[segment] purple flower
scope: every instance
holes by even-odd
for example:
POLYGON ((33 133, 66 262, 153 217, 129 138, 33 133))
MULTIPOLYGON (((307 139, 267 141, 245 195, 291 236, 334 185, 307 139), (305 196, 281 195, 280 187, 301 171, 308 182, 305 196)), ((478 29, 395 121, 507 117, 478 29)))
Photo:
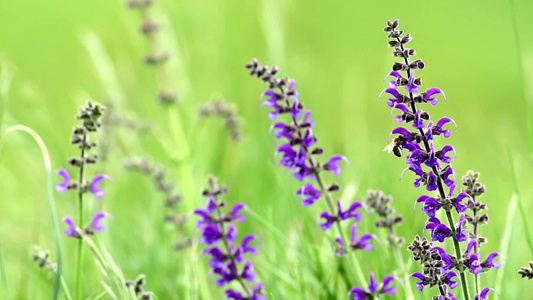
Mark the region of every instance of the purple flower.
POLYGON ((481 273, 483 269, 479 264, 479 253, 471 253, 473 248, 477 243, 475 240, 470 240, 468 244, 464 255, 462 256, 466 256, 468 258, 468 262, 466 264, 467 267, 471 270, 473 274, 477 274, 481 273))
POLYGON ((404 121, 404 117, 406 113, 409 109, 408 108, 405 104, 401 103, 398 103, 394 105, 394 108, 400 109, 403 113, 399 115, 395 116, 395 120, 399 122, 400 122, 404 121))
POLYGON ((422 209, 429 217, 434 217, 436 212, 440 207, 440 205, 436 199, 427 195, 422 195, 417 198, 416 202, 422 202, 424 203, 422 209))
POLYGON ((454 236, 454 237, 457 241, 462 242, 466 241, 468 239, 468 235, 467 237, 468 230, 463 230, 463 227, 466 221, 464 212, 463 214, 460 215, 458 225, 457 223, 456 232, 457 232, 454 236))
POLYGON ((432 97, 433 95, 442 93, 446 101, 446 97, 445 95, 442 91, 441 89, 434 87, 431 88, 427 89, 424 94, 424 99, 426 102, 430 102, 432 105, 436 105, 438 103, 438 99, 436 97, 432 97))
POLYGON ((493 290, 492 291, 496 292, 493 288, 487 287, 486 287, 481 290, 480 294, 476 294, 474 298, 474 300, 479 300, 486 299, 487 296, 489 292, 489 291, 493 290))
POLYGON ((446 279, 445 283, 452 289, 453 289, 459 285, 459 282, 457 281, 452 280, 453 277, 457 277, 457 273, 454 271, 448 271, 446 275, 446 279))
POLYGON ((105 227, 101 222, 101 220, 105 217, 115 218, 110 214, 109 213, 102 211, 98 211, 100 212, 96 212, 91 220, 91 226, 94 231, 99 232, 103 231, 105 228, 105 227))
POLYGON ((201 236, 200 241, 205 244, 209 245, 217 243, 222 237, 222 233, 218 224, 208 224, 204 227, 203 227, 201 236))
POLYGON ((422 291, 425 286, 429 284, 430 283, 426 280, 426 276, 423 273, 419 272, 415 272, 410 275, 412 277, 418 278, 420 281, 415 284, 416 288, 421 291, 422 291))
POLYGON ((444 239, 450 235, 451 231, 445 224, 441 223, 439 219, 435 217, 430 217, 432 218, 429 218, 424 228, 424 229, 428 229, 432 230, 432 232, 431 236, 433 241, 445 242, 444 241, 444 239))
POLYGON ((437 190, 438 187, 437 182, 436 175, 432 172, 434 171, 430 171, 427 175, 427 184, 426 189, 429 191, 437 190))
POLYGON ((283 122, 276 122, 271 126, 271 130, 274 130, 274 134, 276 138, 280 139, 281 138, 286 138, 290 141, 294 136, 293 130, 294 131, 293 127, 292 127, 288 125, 283 122))
POLYGON ((209 265, 213 267, 217 266, 225 262, 228 258, 228 257, 224 252, 223 250, 218 247, 214 246, 216 247, 211 247, 205 248, 202 252, 202 254, 209 255, 211 255, 211 259, 209 261, 209 265))
POLYGON ((408 92, 411 93, 415 93, 419 91, 419 87, 414 83, 415 77, 415 73, 416 72, 412 71, 410 76, 409 79, 408 83, 405 87, 408 92))
POLYGON ((456 154, 455 149, 450 145, 445 145, 441 150, 437 152, 437 158, 441 160, 443 163, 447 163, 448 164, 451 162, 452 158, 452 156, 446 156, 445 154, 450 151, 454 151, 456 157, 456 154))
POLYGON ((429 167, 433 168, 434 167, 440 167, 436 156, 435 153, 435 151, 433 141, 430 141, 429 143, 430 149, 427 160, 426 159, 425 164, 429 167))
POLYGON ((239 213, 241 209, 242 209, 247 206, 246 205, 242 203, 238 203, 234 204, 231 210, 229 215, 231 219, 231 220, 235 220, 239 222, 241 222, 245 220, 245 215, 239 213))
POLYGON ((415 114, 413 123, 413 127, 419 129, 426 127, 420 116, 422 112, 419 108, 415 114))
POLYGON ((347 162, 349 161, 343 156, 341 155, 333 155, 329 160, 324 166, 324 169, 330 171, 332 171, 336 176, 340 175, 341 171, 341 167, 337 163, 341 160, 343 160, 347 162))
POLYGON ((386 103, 391 107, 393 107, 397 102, 401 101, 401 96, 399 92, 397 90, 397 84, 395 80, 391 80, 390 82, 389 80, 389 87, 383 90, 378 97, 378 101, 379 99, 383 93, 387 93, 391 95, 393 98, 389 98, 386 103))
POLYGON ((254 271, 253 265, 251 261, 246 261, 244 265, 243 270, 241 274, 241 277, 251 282, 255 280, 256 276, 255 269, 254 271))
MULTIPOLYGON (((447 295, 450 299, 451 300, 459 300, 452 292, 449 291, 448 290, 447 295)), ((442 295, 439 295, 438 300, 445 300, 445 296, 444 298, 442 295)))
POLYGON ((313 134, 311 128, 307 128, 305 135, 302 137, 301 144, 305 146, 306 147, 310 147, 314 144, 316 143, 317 139, 313 134))
POLYGON ((306 184, 297 190, 296 193, 298 195, 302 195, 302 198, 301 203, 303 206, 307 206, 312 204, 316 202, 317 199, 319 199, 322 193, 320 190, 316 189, 312 183, 306 183, 306 184))
POLYGON ((442 127, 449 122, 453 122, 455 125, 457 129, 458 129, 456 124, 454 120, 448 117, 442 117, 442 118, 438 120, 436 124, 432 129, 433 136, 434 135, 438 135, 443 134, 444 137, 447 138, 451 135, 451 131, 448 129, 443 130, 442 127))
POLYGON ((356 286, 351 288, 348 294, 352 295, 352 299, 357 300, 371 299, 373 295, 385 294, 387 293, 392 294, 396 294, 396 289, 394 286, 390 286, 390 283, 394 280, 400 280, 396 276, 392 275, 388 275, 384 277, 381 283, 376 282, 374 272, 370 272, 370 282, 367 289, 360 287, 356 286))
POLYGON ((59 169, 55 171, 58 174, 64 178, 63 182, 61 182, 57 183, 55 187, 56 191, 61 192, 65 192, 69 189, 70 177, 70 176, 67 170, 65 169, 59 169))
POLYGON ((493 261, 495 257, 500 256, 501 254, 497 252, 491 252, 484 261, 480 264, 483 269, 494 268, 499 269, 501 266, 501 262, 497 261, 495 262, 493 261))
POLYGON ((67 216, 62 219, 62 221, 66 223, 68 226, 67 228, 63 229, 63 232, 70 236, 72 236, 74 237, 78 235, 75 225, 72 219, 72 218, 67 216))
POLYGON ((353 218, 355 221, 360 222, 362 217, 362 213, 360 212, 356 212, 357 209, 364 206, 364 204, 363 203, 359 201, 355 201, 349 206, 347 210, 342 210, 342 206, 341 199, 338 199, 337 202, 338 213, 338 217, 342 220, 347 220, 345 219, 353 218))
POLYGON ((291 109, 291 114, 292 118, 297 119, 301 117, 301 109, 299 101, 296 99, 295 99, 291 109))
MULTIPOLYGON (((372 250, 373 246, 372 244, 368 242, 371 238, 377 240, 377 237, 374 235, 369 233, 365 233, 359 237, 358 238, 356 232, 357 224, 353 224, 351 227, 351 232, 350 230, 351 236, 350 247, 354 249, 363 249, 368 251, 372 250)), ((340 246, 344 246, 344 244, 341 238, 337 237, 335 240, 340 246)))
POLYGON ((105 192, 104 190, 98 187, 99 183, 104 179, 108 179, 112 180, 114 179, 105 174, 97 174, 92 180, 90 185, 89 187, 89 191, 93 193, 96 199, 100 199, 104 196, 105 192))
POLYGON ((446 271, 454 267, 451 257, 442 247, 436 246, 434 247, 432 247, 431 250, 438 250, 441 257, 442 262, 444 262, 444 266, 442 268, 443 271, 446 271))
POLYGON ((454 176, 455 173, 452 167, 451 166, 447 166, 445 169, 445 171, 441 176, 441 177, 446 185, 449 187, 455 184, 455 179, 453 178, 449 178, 450 176, 454 176))

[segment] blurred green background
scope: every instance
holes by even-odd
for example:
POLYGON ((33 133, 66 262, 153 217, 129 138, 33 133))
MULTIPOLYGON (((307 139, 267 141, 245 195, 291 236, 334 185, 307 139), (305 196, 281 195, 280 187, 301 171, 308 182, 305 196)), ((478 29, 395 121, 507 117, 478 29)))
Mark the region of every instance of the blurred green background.
MULTIPOLYGON (((418 210, 413 213, 413 202, 423 190, 412 187, 412 173, 397 181, 406 161, 383 152, 390 131, 396 125, 385 102, 375 100, 387 83, 381 82, 394 61, 383 29, 386 19, 399 18, 401 28, 415 37, 409 45, 427 65, 425 70, 417 72, 426 87, 438 86, 444 90, 449 101, 427 109, 435 119, 445 115, 454 118, 459 127, 446 142, 454 145, 459 156, 452 163, 459 179, 469 168, 479 172, 488 192, 482 199, 489 205, 490 224, 480 229, 490 242, 483 247, 484 255, 508 245, 502 269, 483 275, 482 286, 493 286, 498 281, 501 299, 524 299, 529 284, 515 273, 533 257, 526 244, 524 229, 517 208, 507 212, 513 196, 518 193, 527 213, 532 210, 531 159, 532 140, 528 128, 533 91, 533 41, 529 27, 533 12, 533 2, 524 0, 514 2, 515 18, 507 1, 331 1, 181 1, 159 0, 151 10, 154 19, 162 23, 161 46, 173 53, 167 67, 182 104, 169 112, 180 114, 192 154, 187 163, 192 172, 193 184, 178 188, 191 191, 182 207, 184 214, 204 203, 200 195, 207 175, 213 173, 229 187, 228 202, 244 201, 258 217, 249 217, 241 226, 243 232, 253 232, 261 236, 260 252, 253 258, 271 299, 312 299, 345 298, 348 288, 337 278, 336 257, 331 253, 331 238, 314 224, 323 203, 304 209, 293 195, 299 183, 274 161, 275 140, 269 136, 270 121, 258 104, 264 85, 248 76, 242 65, 252 58, 280 66, 282 75, 297 79, 300 98, 314 112, 315 132, 327 155, 342 153, 352 162, 337 179, 349 198, 363 199, 368 189, 380 189, 394 197, 396 210, 406 217, 400 232, 408 241, 421 232, 426 217, 418 210), (243 121, 244 142, 236 144, 229 139, 220 120, 198 121, 197 105, 222 97, 235 104, 243 121), (515 174, 518 181, 518 191, 512 181, 515 174), (514 175, 508 157, 515 165, 514 175)), ((150 47, 138 30, 142 16, 119 1, 30 1, 4 0, 0 2, 0 58, 14 76, 4 107, 2 129, 15 124, 25 124, 39 133, 49 149, 54 169, 66 167, 66 159, 77 154, 77 149, 68 144, 78 106, 89 100, 114 103, 116 110, 133 118, 151 120, 160 134, 143 134, 122 128, 113 128, 111 133, 101 138, 111 140, 110 160, 88 171, 90 175, 103 170, 116 179, 106 183, 106 196, 100 200, 88 199, 88 212, 102 206, 116 217, 99 238, 130 280, 143 272, 149 278, 145 289, 154 291, 160 299, 220 299, 222 294, 205 272, 206 259, 198 257, 199 248, 180 251, 170 249, 176 233, 162 221, 166 211, 149 178, 122 168, 124 157, 148 155, 168 165, 171 177, 181 181, 182 174, 160 142, 174 144, 167 109, 154 100, 158 90, 156 71, 141 60, 150 47)), ((33 243, 54 251, 52 223, 46 197, 46 175, 38 148, 29 137, 15 134, 9 137, 0 156, 0 243, 9 292, 0 291, 8 299, 50 299, 53 278, 35 266, 28 254, 33 243)), ((371 252, 358 254, 365 272, 375 271, 379 278, 398 269, 385 242, 371 252)), ((86 251, 84 290, 87 296, 100 293, 99 272, 86 251)), ((74 242, 62 235, 65 280, 72 286, 74 270, 74 242)), ((58 218, 75 213, 76 203, 73 194, 56 194, 58 218)), ((368 216, 361 227, 372 232, 374 216, 368 216)), ((418 299, 427 299, 434 291, 414 292, 418 299)), ((413 262, 409 271, 420 271, 419 265, 413 262)), ((171 149, 180 154, 180 144, 171 149)), ((410 262, 407 249, 402 254, 410 262)))

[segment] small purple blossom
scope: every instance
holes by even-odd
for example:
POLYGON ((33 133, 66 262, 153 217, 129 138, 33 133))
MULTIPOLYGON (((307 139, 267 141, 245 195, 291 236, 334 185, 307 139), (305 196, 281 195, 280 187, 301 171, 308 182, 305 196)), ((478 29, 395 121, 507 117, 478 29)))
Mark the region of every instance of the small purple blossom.
POLYGON ((56 191, 61 192, 65 192, 69 189, 70 177, 70 176, 67 170, 63 168, 64 169, 59 169, 56 171, 55 172, 61 176, 62 176, 64 180, 61 182, 57 183, 55 187, 56 191))
POLYGON ((99 183, 104 179, 108 179, 113 180, 113 178, 105 174, 97 174, 92 180, 89 187, 89 191, 94 194, 95 198, 98 199, 102 198, 104 196, 105 192, 104 190, 98 187, 99 183))
POLYGON ((382 281, 379 283, 375 281, 375 277, 374 272, 370 272, 370 281, 368 287, 365 289, 361 287, 356 286, 351 288, 348 294, 351 295, 353 300, 358 300, 373 299, 373 297, 382 294, 387 294, 387 293, 392 295, 396 293, 396 288, 389 284, 394 280, 400 280, 396 276, 392 275, 388 275, 384 277, 382 281))
POLYGON ((343 160, 347 162, 349 161, 343 156, 341 155, 333 155, 329 160, 324 166, 324 169, 330 171, 332 171, 336 176, 340 175, 341 171, 341 168, 338 163, 339 161, 343 160))
POLYGON ((487 299, 487 296, 488 294, 491 290, 495 292, 496 294, 496 292, 493 288, 487 287, 486 287, 482 289, 480 293, 475 295, 474 300, 482 300, 487 299))
POLYGON ((449 236, 450 236, 451 230, 445 224, 441 223, 439 219, 435 217, 430 217, 432 218, 429 218, 424 228, 426 229, 430 229, 432 231, 431 236, 433 241, 445 242, 443 240, 449 236))
POLYGON ((78 235, 74 222, 72 219, 72 218, 67 216, 62 219, 62 221, 66 223, 68 226, 67 228, 63 229, 63 232, 70 236, 72 236, 74 237, 78 235))
POLYGON ((101 220, 105 217, 115 218, 110 214, 109 213, 102 211, 98 211, 100 212, 96 212, 91 220, 91 226, 94 231, 99 232, 103 231, 105 228, 105 227, 101 222, 101 220))
POLYGON ((306 183, 305 185, 300 188, 296 191, 296 194, 302 196, 301 203, 303 206, 307 206, 312 204, 316 202, 320 197, 322 194, 321 190, 316 189, 314 185, 311 183, 306 183))

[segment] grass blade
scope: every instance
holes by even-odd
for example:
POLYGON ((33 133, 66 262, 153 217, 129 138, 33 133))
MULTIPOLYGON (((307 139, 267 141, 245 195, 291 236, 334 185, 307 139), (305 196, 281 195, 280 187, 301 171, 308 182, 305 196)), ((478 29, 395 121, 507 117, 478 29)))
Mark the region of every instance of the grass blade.
MULTIPOLYGON (((517 196, 515 193, 512 197, 507 210, 506 222, 502 239, 500 243, 500 247, 499 248, 501 252, 505 255, 508 253, 510 244, 512 240, 513 231, 515 215, 517 206, 517 196)), ((501 291, 502 282, 506 268, 507 264, 503 264, 503 269, 498 272, 496 278, 494 287, 496 291, 501 291)))
POLYGON ((57 263, 57 270, 55 278, 53 295, 52 299, 58 299, 61 279, 62 255, 60 239, 60 233, 53 191, 52 179, 51 177, 52 173, 51 160, 47 147, 41 137, 32 129, 23 125, 15 125, 7 128, 0 139, 0 155, 4 144, 8 136, 12 133, 19 131, 25 132, 31 136, 37 143, 41 152, 46 171, 46 185, 48 202, 53 224, 53 229, 57 255, 56 259, 57 263))

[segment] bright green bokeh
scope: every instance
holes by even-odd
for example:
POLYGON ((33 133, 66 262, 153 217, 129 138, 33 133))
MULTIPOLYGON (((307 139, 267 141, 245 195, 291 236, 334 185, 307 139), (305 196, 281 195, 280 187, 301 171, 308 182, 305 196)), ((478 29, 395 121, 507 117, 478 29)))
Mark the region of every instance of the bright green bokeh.
MULTIPOLYGON (((330 251, 330 238, 315 225, 316 216, 322 209, 322 203, 305 209, 293 195, 299 183, 274 161, 275 140, 269 137, 270 122, 258 103, 264 84, 248 76, 242 65, 253 57, 280 66, 282 75, 297 79, 300 98, 314 112, 315 132, 327 155, 341 153, 351 161, 337 180, 342 187, 356 185, 356 199, 363 199, 368 189, 380 189, 395 197, 395 207, 407 221, 399 228, 408 241, 422 232, 425 216, 418 210, 413 214, 413 202, 424 190, 412 188, 410 173, 398 182, 405 161, 382 151, 395 123, 384 100, 375 100, 387 83, 381 82, 394 61, 383 29, 386 19, 400 18, 400 27, 415 37, 409 45, 427 65, 425 70, 417 72, 426 87, 438 86, 444 90, 449 102, 426 108, 434 119, 450 115, 460 127, 446 142, 454 146, 459 157, 452 163, 459 179, 469 168, 479 172, 488 192, 482 199, 489 205, 490 223, 480 231, 490 239, 481 252, 499 251, 505 228, 508 205, 515 191, 507 155, 508 148, 516 166, 521 198, 528 213, 533 193, 531 163, 532 139, 528 138, 529 109, 533 100, 533 40, 528 26, 533 14, 533 2, 522 0, 515 3, 518 38, 514 33, 511 9, 507 1, 343 1, 180 1, 158 0, 152 14, 163 23, 162 44, 174 54, 169 65, 172 82, 181 99, 180 109, 186 131, 196 122, 197 105, 221 97, 235 103, 244 122, 244 141, 236 145, 228 138, 221 120, 210 120, 193 133, 198 141, 193 149, 192 168, 197 197, 186 199, 188 209, 204 204, 200 196, 207 175, 213 173, 229 187, 228 202, 243 201, 289 239, 285 240, 255 218, 248 218, 241 232, 255 232, 263 239, 255 266, 273 299, 315 299, 323 297, 326 286, 341 300, 348 292, 335 284, 335 258, 330 251), (326 270, 317 270, 317 255, 326 270)), ((89 98, 99 102, 113 101, 121 112, 135 118, 150 119, 166 136, 170 136, 167 114, 154 98, 158 85, 154 69, 143 64, 142 59, 149 46, 139 32, 140 15, 119 1, 33 1, 5 0, 0 3, 0 58, 15 72, 1 129, 14 124, 25 124, 40 133, 50 151, 54 169, 66 167, 66 158, 77 155, 76 148, 68 144, 77 108, 89 98), (95 65, 110 69, 104 80, 95 65), (107 54, 112 65, 94 59, 107 54)), ((160 299, 222 298, 211 278, 205 279, 205 258, 186 266, 190 252, 174 252, 169 247, 176 234, 162 223, 166 211, 148 179, 123 169, 121 162, 127 156, 150 155, 166 164, 171 160, 154 137, 121 129, 113 131, 110 162, 88 171, 90 175, 104 170, 116 180, 106 184, 107 197, 93 201, 92 208, 103 207, 114 215, 101 239, 128 279, 145 272, 148 279, 147 289, 155 292, 160 299), (198 297, 197 287, 206 293, 198 297), (200 276, 188 276, 198 270, 200 276)), ((34 265, 28 254, 33 243, 54 250, 52 227, 46 199, 45 174, 37 147, 26 136, 10 138, 0 159, 0 243, 12 299, 50 299, 52 280, 34 265)), ((519 279, 516 270, 533 258, 526 244, 519 211, 512 213, 511 242, 502 268, 483 277, 481 286, 492 286, 497 274, 502 272, 501 299, 522 299, 529 282, 519 279)), ((383 237, 383 245, 372 252, 359 254, 365 272, 375 271, 381 277, 397 268, 383 237)), ((72 283, 75 243, 62 236, 66 280, 72 283)), ((57 194, 56 200, 59 217, 75 214, 76 204, 73 194, 57 194)), ((101 292, 98 270, 89 259, 85 262, 88 294, 101 292)), ((371 215, 360 227, 373 231, 371 215)), ((419 299, 428 299, 432 292, 415 292, 419 299)), ((170 176, 180 180, 180 174, 171 166, 170 176)), ((412 263, 409 270, 419 271, 418 264, 412 263)), ((404 250, 404 257, 409 260, 411 254, 404 250)))

